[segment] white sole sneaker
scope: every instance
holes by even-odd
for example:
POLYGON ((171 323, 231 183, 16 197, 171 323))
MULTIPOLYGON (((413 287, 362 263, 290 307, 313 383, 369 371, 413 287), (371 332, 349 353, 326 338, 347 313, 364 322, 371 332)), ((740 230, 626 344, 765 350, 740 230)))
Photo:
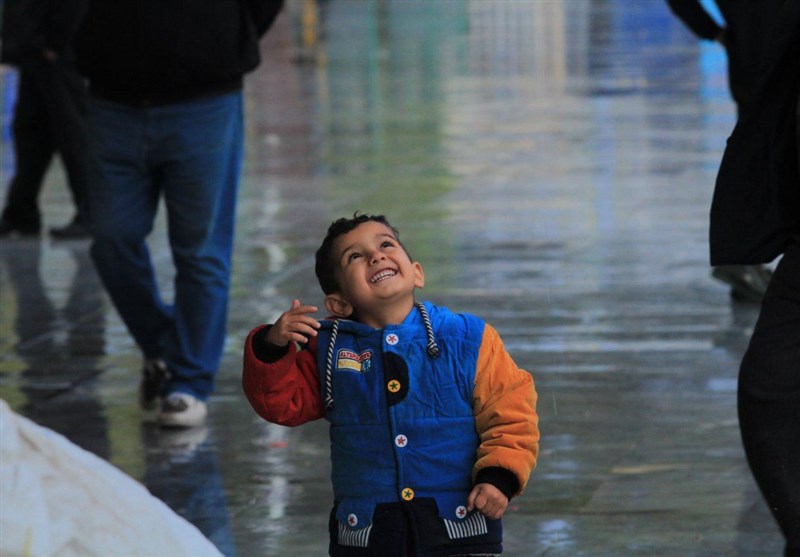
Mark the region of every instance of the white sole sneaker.
POLYGON ((164 427, 185 428, 196 427, 204 424, 207 414, 207 407, 206 403, 187 393, 173 392, 163 399, 159 416, 159 424, 164 427))

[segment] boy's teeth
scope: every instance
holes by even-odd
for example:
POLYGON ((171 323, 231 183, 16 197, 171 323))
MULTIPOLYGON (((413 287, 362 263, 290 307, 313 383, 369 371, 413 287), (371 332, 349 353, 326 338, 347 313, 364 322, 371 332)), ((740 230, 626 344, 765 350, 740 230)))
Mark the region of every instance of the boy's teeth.
POLYGON ((380 273, 373 277, 372 281, 373 283, 377 282, 382 279, 385 278, 392 276, 396 273, 395 272, 387 270, 380 273))

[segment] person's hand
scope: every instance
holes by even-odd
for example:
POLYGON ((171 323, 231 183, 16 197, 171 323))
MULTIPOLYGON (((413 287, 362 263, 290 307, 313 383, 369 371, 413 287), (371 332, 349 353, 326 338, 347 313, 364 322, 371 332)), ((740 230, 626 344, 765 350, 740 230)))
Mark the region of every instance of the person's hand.
POLYGON ((478 483, 472 490, 468 498, 468 509, 470 512, 475 508, 488 518, 497 520, 502 517, 508 505, 509 501, 507 497, 495 486, 487 483, 478 483))
POLYGON ((273 345, 283 347, 290 342, 295 341, 304 344, 308 342, 309 336, 316 336, 320 326, 319 322, 308 314, 314 313, 318 311, 317 306, 301 305, 300 301, 295 298, 290 309, 282 314, 268 332, 266 336, 266 341, 273 345))

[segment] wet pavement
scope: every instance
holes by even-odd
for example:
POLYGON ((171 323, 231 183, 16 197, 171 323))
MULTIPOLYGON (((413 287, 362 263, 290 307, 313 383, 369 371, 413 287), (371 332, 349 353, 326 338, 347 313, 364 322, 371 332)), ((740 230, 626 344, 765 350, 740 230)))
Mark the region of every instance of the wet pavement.
MULTIPOLYGON (((141 358, 93 272, 86 241, 0 240, 0 394, 16 411, 59 432, 122 469, 198 527, 228 556, 325 556, 330 491, 326 425, 322 422, 291 429, 264 423, 249 408, 240 388, 241 345, 251 327, 274 319, 296 297, 318 305, 322 299, 312 271, 313 253, 330 221, 358 210, 387 214, 427 273, 423 298, 481 316, 496 326, 518 364, 534 374, 540 398, 541 458, 526 494, 514 500, 506 517, 507 557, 602 556, 778 556, 783 544, 747 468, 738 432, 735 397, 737 367, 757 316, 757 305, 731 302, 727 288, 710 277, 707 252, 708 212, 716 170, 736 113, 727 93, 725 54, 715 45, 698 43, 658 0, 392 1, 295 0, 263 43, 263 64, 246 82, 247 154, 241 190, 227 348, 206 427, 179 433, 142 426, 136 400, 141 358)), ((42 197, 47 226, 62 225, 72 215, 62 170, 54 164, 42 197)), ((14 169, 8 128, 16 76, 5 67, 2 74, 3 112, 2 187, 14 169)), ((165 289, 172 279, 162 217, 151 243, 165 289)))

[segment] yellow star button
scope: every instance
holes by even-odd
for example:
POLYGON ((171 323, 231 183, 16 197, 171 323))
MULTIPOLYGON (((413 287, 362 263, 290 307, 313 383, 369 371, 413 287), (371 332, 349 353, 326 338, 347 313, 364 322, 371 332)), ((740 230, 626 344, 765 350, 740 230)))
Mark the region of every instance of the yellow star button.
POLYGON ((401 495, 402 499, 406 501, 411 501, 414 497, 415 496, 414 491, 410 488, 406 488, 402 490, 401 495))
POLYGON ((391 392, 394 393, 398 392, 401 388, 401 383, 395 380, 391 380, 387 385, 387 389, 391 392))

